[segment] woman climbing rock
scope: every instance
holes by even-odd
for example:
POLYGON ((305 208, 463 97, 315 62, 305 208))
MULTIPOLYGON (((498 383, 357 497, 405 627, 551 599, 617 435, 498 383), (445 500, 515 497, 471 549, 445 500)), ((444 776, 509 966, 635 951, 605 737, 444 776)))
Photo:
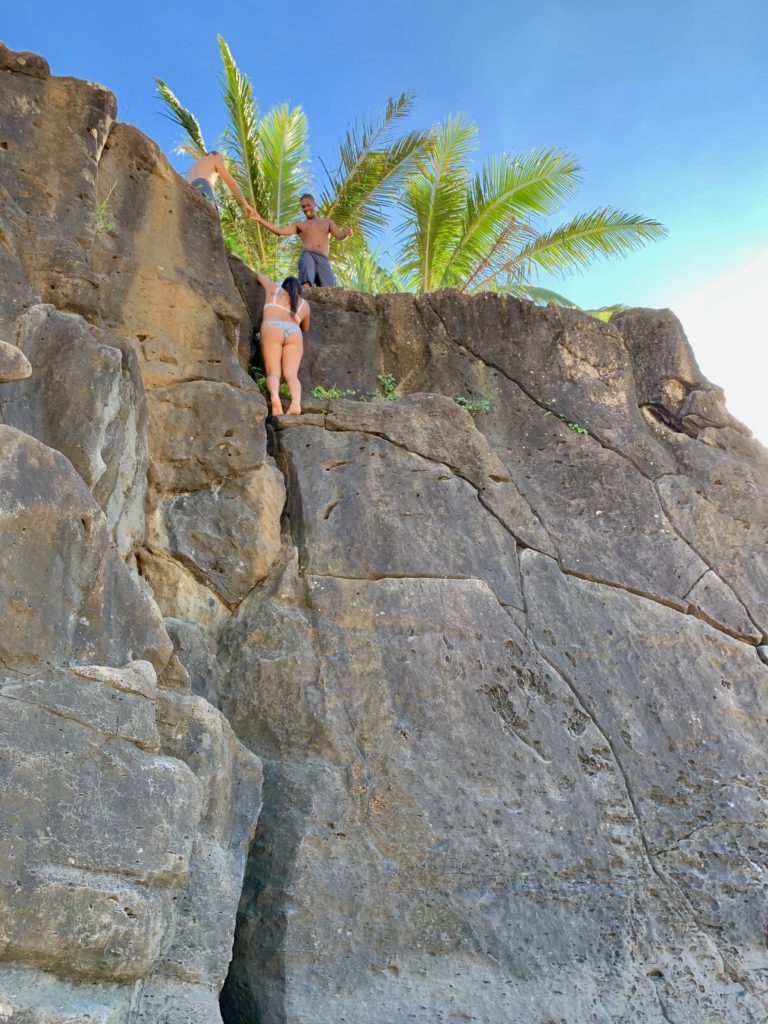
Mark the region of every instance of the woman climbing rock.
POLYGON ((291 398, 288 414, 301 414, 301 386, 297 376, 303 352, 303 333, 308 329, 310 320, 310 305, 303 297, 299 280, 295 277, 287 277, 280 286, 264 275, 256 274, 257 278, 264 289, 267 299, 264 306, 261 328, 261 346, 264 368, 272 415, 279 415, 283 412, 279 392, 281 375, 287 383, 291 398))

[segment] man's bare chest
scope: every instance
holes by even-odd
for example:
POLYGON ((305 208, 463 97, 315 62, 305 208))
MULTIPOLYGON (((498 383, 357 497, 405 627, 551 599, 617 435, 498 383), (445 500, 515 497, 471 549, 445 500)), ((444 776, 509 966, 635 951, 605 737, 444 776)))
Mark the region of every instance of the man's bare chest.
POLYGON ((317 218, 311 221, 307 221, 299 224, 298 228, 299 234, 308 239, 325 239, 329 233, 329 220, 317 218))

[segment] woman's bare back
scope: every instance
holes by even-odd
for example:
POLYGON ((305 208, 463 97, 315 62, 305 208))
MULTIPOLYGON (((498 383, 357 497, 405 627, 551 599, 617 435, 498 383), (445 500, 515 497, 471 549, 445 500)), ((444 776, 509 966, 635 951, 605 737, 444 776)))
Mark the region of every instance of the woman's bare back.
POLYGON ((296 313, 291 312, 289 295, 283 288, 263 275, 257 274, 257 278, 265 291, 265 302, 262 315, 262 327, 268 320, 276 320, 299 325, 302 331, 306 330, 309 324, 310 314, 310 305, 302 296, 299 301, 296 313))

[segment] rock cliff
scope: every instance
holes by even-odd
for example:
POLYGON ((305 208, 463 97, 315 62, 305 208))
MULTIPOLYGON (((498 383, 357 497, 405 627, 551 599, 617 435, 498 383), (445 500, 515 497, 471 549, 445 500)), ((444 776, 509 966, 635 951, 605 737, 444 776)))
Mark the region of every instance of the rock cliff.
POLYGON ((726 411, 722 392, 703 377, 678 323, 669 311, 631 310, 605 322, 496 295, 369 296, 317 290, 302 380, 370 395, 385 372, 398 380, 401 400, 309 400, 304 415, 265 423, 266 405, 247 371, 263 298, 249 270, 225 254, 214 208, 180 180, 152 141, 116 118, 115 98, 99 85, 51 76, 43 58, 0 48, 0 790, 0 1017, 15 1024, 216 1024, 239 1024, 392 1024, 472 1021, 478 1024, 759 1024, 768 1014, 764 733, 768 716, 768 455, 726 411), (489 413, 472 418, 452 398, 494 396, 489 413))

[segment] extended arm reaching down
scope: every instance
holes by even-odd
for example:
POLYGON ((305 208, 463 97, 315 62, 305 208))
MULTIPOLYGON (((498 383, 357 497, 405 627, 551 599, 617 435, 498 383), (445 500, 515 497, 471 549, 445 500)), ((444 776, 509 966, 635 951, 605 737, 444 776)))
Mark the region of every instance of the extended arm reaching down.
POLYGON ((289 236, 297 234, 298 224, 295 222, 285 227, 274 225, 266 221, 255 209, 249 216, 274 234, 280 236, 289 236))
POLYGON ((223 158, 220 154, 216 154, 216 159, 214 165, 216 171, 235 196, 249 217, 253 209, 243 195, 239 187, 230 173, 223 158))

